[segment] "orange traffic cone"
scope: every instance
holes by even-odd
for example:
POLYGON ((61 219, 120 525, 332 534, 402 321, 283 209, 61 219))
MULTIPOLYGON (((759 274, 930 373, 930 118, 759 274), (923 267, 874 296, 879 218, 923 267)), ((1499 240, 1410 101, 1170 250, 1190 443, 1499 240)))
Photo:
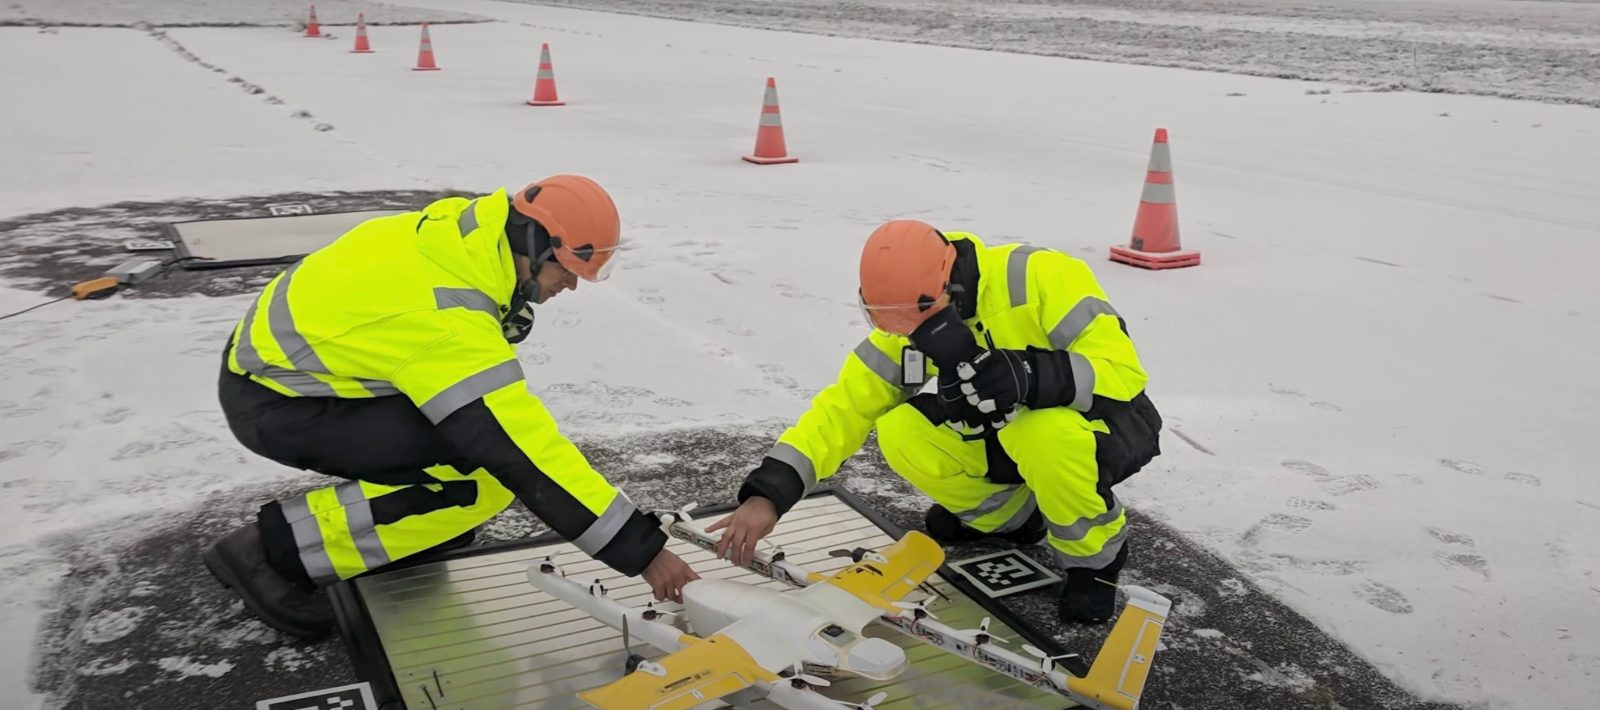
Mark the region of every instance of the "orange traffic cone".
POLYGON ((320 29, 315 10, 315 5, 310 5, 309 15, 304 36, 312 38, 321 38, 320 29))
POLYGON ((1154 270, 1192 266, 1201 264, 1201 257, 1198 251, 1181 249, 1170 152, 1166 128, 1160 128, 1156 131, 1146 179, 1129 247, 1111 246, 1109 259, 1118 262, 1154 270))
POLYGON ((354 47, 351 51, 353 53, 372 53, 373 51, 370 45, 366 27, 364 23, 364 13, 358 13, 358 19, 354 47))
POLYGON ((763 165, 799 162, 798 158, 787 155, 785 141, 774 78, 767 79, 762 111, 759 122, 754 154, 743 156, 746 161, 763 165))
POLYGON ((532 106, 560 106, 566 104, 558 98, 548 43, 542 44, 539 66, 533 97, 525 103, 532 106))
POLYGON ((432 71, 441 69, 436 63, 429 32, 428 25, 425 21, 421 27, 421 36, 419 46, 419 52, 415 71, 432 71))

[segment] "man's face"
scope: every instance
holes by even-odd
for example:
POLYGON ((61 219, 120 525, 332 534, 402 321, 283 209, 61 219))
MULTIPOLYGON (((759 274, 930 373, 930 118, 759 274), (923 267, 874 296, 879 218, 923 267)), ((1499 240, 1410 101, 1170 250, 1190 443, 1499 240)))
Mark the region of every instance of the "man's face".
POLYGON ((541 268, 536 278, 536 286, 535 303, 542 304, 564 291, 577 289, 579 278, 556 261, 548 261, 541 268))

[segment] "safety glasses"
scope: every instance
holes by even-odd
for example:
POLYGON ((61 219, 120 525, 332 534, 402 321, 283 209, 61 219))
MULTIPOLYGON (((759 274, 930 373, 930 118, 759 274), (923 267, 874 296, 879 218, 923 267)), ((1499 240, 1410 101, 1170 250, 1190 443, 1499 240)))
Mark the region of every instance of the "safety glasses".
POLYGON ((936 299, 926 299, 921 303, 901 304, 867 304, 858 289, 858 304, 868 322, 878 329, 896 335, 908 336, 932 315, 949 304, 951 297, 947 290, 936 299))
POLYGON ((603 248, 597 248, 591 245, 584 245, 576 247, 565 247, 560 238, 552 238, 551 245, 559 262, 567 269, 585 280, 592 282, 604 281, 608 278, 614 266, 613 255, 618 250, 618 246, 603 248))

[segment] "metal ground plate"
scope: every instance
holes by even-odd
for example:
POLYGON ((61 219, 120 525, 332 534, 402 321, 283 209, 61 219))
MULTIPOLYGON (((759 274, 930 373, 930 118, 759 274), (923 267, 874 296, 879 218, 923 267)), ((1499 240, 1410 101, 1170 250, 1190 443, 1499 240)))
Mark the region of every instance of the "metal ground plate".
POLYGON ((196 258, 182 263, 187 269, 205 269, 295 262, 305 255, 331 243, 359 224, 369 219, 397 214, 400 210, 367 210, 281 216, 204 220, 162 224, 162 232, 176 244, 178 256, 196 258))
MULTIPOLYGON (((641 607, 651 596, 641 579, 622 577, 553 535, 361 578, 336 587, 335 602, 357 672, 375 686, 382 708, 486 710, 513 708, 586 708, 574 693, 621 678, 625 654, 621 634, 527 584, 526 565, 548 555, 575 580, 598 579, 618 602, 641 607)), ((912 667, 891 682, 846 678, 825 690, 830 697, 856 702, 882 690, 890 695, 880 709, 983 708, 987 710, 1072 707, 1071 703, 874 624, 868 632, 906 648, 912 667)), ((823 492, 804 500, 785 516, 770 539, 784 547, 789 560, 823 574, 849 565, 849 558, 829 557, 829 549, 883 548, 899 535, 847 494, 823 492)), ((984 616, 993 616, 992 633, 1017 645, 1029 640, 1018 637, 1016 620, 1002 609, 987 609, 965 591, 967 583, 948 574, 929 580, 950 600, 929 605, 943 622, 959 628, 975 628, 984 616)), ((744 581, 779 589, 784 586, 728 564, 680 540, 669 545, 703 576, 744 581)), ((733 696, 736 707, 774 708, 768 701, 733 696)), ((634 650, 650 658, 661 654, 636 642, 634 650)))

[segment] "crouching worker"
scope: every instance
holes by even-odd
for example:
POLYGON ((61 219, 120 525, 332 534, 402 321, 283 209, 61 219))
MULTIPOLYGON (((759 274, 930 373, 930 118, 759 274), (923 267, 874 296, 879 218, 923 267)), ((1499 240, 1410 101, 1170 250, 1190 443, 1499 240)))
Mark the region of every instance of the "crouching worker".
POLYGON ((1129 532, 1124 509, 1111 488, 1158 456, 1159 416, 1144 390, 1147 377, 1122 321, 1085 263, 1062 253, 1020 244, 987 246, 971 233, 943 233, 920 221, 894 221, 880 227, 868 238, 860 263, 860 300, 873 331, 848 355, 836 382, 823 390, 740 487, 740 508, 710 528, 724 531, 717 551, 745 561, 783 513, 860 448, 873 429, 889 467, 935 501, 924 518, 929 535, 945 544, 991 539, 1025 546, 1045 539, 1068 574, 1058 608, 1064 621, 1099 622, 1114 611, 1115 582, 1126 561, 1129 532))
POLYGON ((619 241, 619 217, 609 194, 590 179, 566 175, 544 179, 508 196, 504 190, 472 199, 448 197, 417 211, 367 221, 272 279, 244 316, 229 342, 219 384, 222 409, 235 436, 251 451, 282 464, 346 480, 261 506, 257 520, 213 542, 201 555, 209 570, 267 624, 287 633, 310 637, 329 631, 335 620, 322 588, 423 552, 470 544, 476 528, 518 500, 575 546, 625 575, 643 575, 658 599, 680 597, 682 587, 697 575, 665 546, 659 523, 593 469, 528 388, 514 349, 533 325, 533 308, 585 281, 604 279, 619 241))

